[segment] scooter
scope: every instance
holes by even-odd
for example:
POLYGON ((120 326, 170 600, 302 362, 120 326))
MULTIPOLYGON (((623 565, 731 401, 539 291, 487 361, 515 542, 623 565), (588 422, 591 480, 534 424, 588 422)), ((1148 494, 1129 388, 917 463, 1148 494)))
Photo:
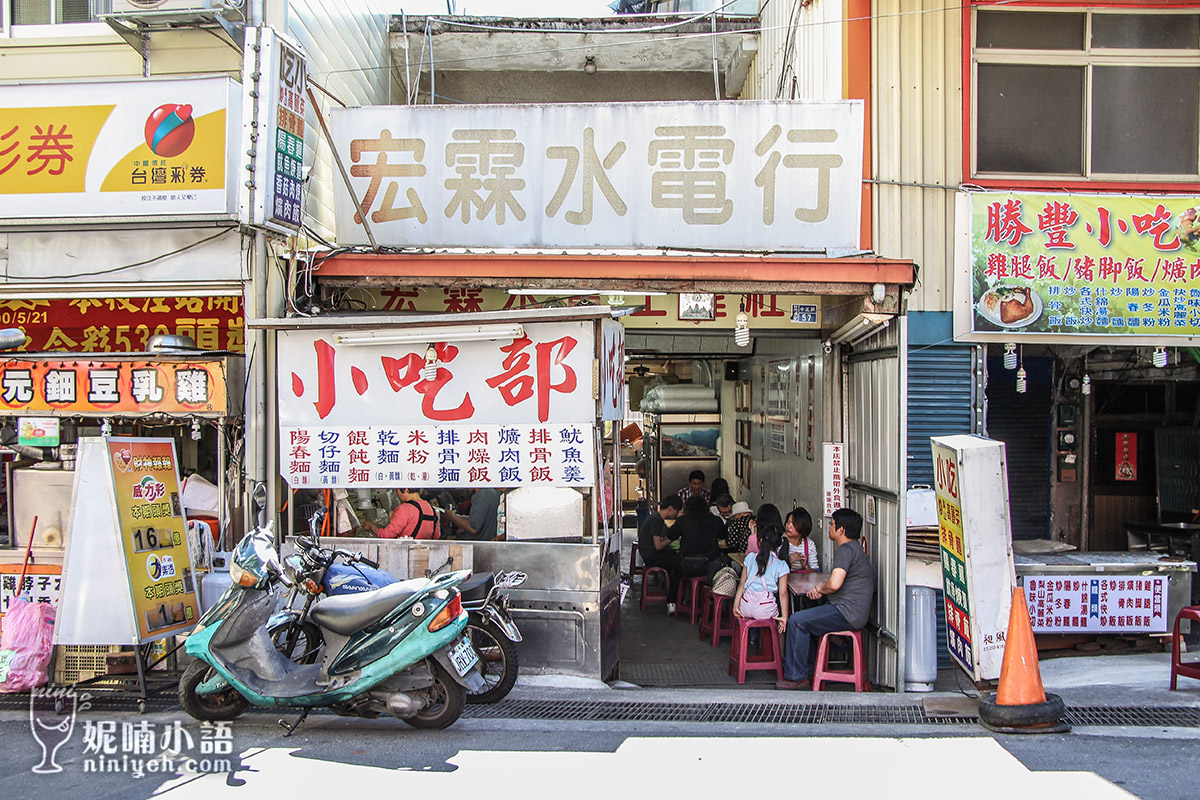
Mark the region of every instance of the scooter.
MULTIPOLYGON (((329 598, 370 592, 396 583, 397 579, 379 568, 377 563, 356 553, 321 547, 318 534, 322 512, 318 511, 309 522, 309 536, 296 538, 297 554, 288 558, 288 567, 297 574, 286 610, 272 619, 269 628, 279 650, 299 663, 315 661, 323 640, 319 630, 308 620, 315 602, 323 595, 329 598), (296 602, 302 595, 305 601, 297 608, 296 602)), ((523 639, 510 614, 507 595, 502 591, 522 585, 527 577, 524 572, 500 572, 472 577, 459 586, 463 607, 468 613, 466 636, 480 656, 483 685, 479 690, 468 690, 466 702, 474 704, 495 703, 508 694, 517 679, 520 664, 515 644, 523 639)))
POLYGON ((465 704, 465 690, 482 687, 476 650, 464 636, 468 616, 457 587, 470 577, 470 571, 456 571, 435 578, 398 582, 380 590, 326 600, 312 609, 307 619, 326 643, 319 663, 299 664, 285 657, 274 646, 267 625, 283 603, 275 587, 291 583, 280 562, 269 525, 245 536, 234 551, 230 570, 232 585, 201 617, 185 643, 185 652, 197 659, 185 671, 179 685, 180 704, 189 715, 204 721, 231 720, 252 706, 300 709, 300 717, 294 724, 280 723, 291 734, 315 707, 329 707, 337 714, 374 718, 386 712, 417 728, 445 728, 458 719, 465 704))

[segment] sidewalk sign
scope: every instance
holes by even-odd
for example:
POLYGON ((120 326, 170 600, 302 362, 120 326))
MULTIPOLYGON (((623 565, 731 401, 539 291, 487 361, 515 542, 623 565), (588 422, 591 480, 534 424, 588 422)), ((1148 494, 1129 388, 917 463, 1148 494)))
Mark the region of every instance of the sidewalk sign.
POLYGON ((145 644, 191 629, 200 611, 188 551, 173 439, 166 438, 84 437, 79 443, 69 527, 71 534, 63 566, 62 595, 54 637, 55 645, 145 644))
POLYGON ((947 644, 951 657, 977 683, 999 678, 1013 590, 1016 580, 1011 541, 1005 443, 973 435, 930 437, 936 477, 935 486, 947 627, 947 644))

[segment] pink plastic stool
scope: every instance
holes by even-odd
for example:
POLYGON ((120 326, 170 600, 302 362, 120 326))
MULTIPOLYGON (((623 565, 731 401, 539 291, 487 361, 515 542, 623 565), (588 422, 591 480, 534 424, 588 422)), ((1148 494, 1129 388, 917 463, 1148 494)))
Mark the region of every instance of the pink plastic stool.
POLYGON ((870 684, 867 672, 865 653, 861 630, 854 631, 841 631, 829 633, 822 636, 819 646, 815 671, 812 677, 813 691, 819 691, 824 682, 845 682, 854 684, 855 692, 870 691, 870 684), (850 637, 852 644, 852 670, 832 670, 828 668, 829 640, 832 636, 850 637))
POLYGON ((643 573, 641 588, 640 609, 645 610, 648 601, 668 601, 669 575, 666 569, 659 567, 646 567, 643 573), (651 581, 657 577, 661 582, 661 590, 655 590, 650 587, 651 581))
POLYGON ((736 675, 739 684, 744 684, 746 672, 753 670, 775 670, 778 681, 783 679, 782 654, 775 619, 758 620, 735 617, 735 625, 729 663, 729 674, 736 675), (764 630, 760 637, 760 653, 752 658, 747 654, 750 629, 760 628, 764 630))
POLYGON ((675 614, 676 620, 686 614, 690 624, 695 624, 700 614, 700 593, 707 579, 704 575, 699 577, 681 578, 678 590, 678 596, 675 614))
POLYGON ((645 566, 637 567, 638 547, 638 543, 635 541, 632 547, 628 572, 631 580, 636 575, 643 574, 645 570, 645 566))
POLYGON ((1182 658, 1183 650, 1183 644, 1181 632, 1181 621, 1186 619, 1200 624, 1200 606, 1182 607, 1175 620, 1172 635, 1171 675, 1170 680, 1170 690, 1176 690, 1178 676, 1200 679, 1200 661, 1183 662, 1182 658))
POLYGON ((732 598, 726 595, 714 594, 706 585, 701 592, 701 610, 699 630, 699 638, 702 640, 711 635, 711 647, 717 647, 722 637, 731 636, 735 633, 734 619, 732 615, 732 598))

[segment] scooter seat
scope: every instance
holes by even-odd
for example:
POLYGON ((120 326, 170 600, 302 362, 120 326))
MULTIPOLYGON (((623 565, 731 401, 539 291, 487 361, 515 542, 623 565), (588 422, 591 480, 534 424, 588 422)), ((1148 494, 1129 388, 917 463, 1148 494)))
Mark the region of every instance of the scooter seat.
POLYGON ((395 583, 373 591, 324 598, 312 607, 310 617, 320 627, 342 635, 349 635, 375 622, 426 587, 431 582, 422 578, 395 583))
POLYGON ((489 573, 480 575, 471 577, 458 586, 463 604, 474 601, 482 602, 495 584, 494 574, 489 573))

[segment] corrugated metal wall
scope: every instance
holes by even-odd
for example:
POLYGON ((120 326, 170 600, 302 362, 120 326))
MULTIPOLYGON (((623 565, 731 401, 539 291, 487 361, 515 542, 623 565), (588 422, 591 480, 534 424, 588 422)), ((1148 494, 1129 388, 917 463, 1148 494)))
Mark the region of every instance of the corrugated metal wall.
POLYGON ((906 489, 916 484, 934 486, 934 471, 929 436, 973 433, 972 410, 975 403, 974 348, 969 346, 932 346, 920 348, 910 347, 908 358, 908 441, 906 489))
POLYGON ((841 0, 817 0, 806 6, 799 0, 773 0, 761 11, 760 20, 762 28, 758 53, 740 99, 816 99, 825 100, 842 98, 842 62, 843 8, 841 0))
POLYGON ((961 82, 962 12, 957 4, 939 3, 934 7, 920 0, 877 0, 873 5, 874 19, 872 23, 873 145, 874 178, 882 183, 873 186, 874 249, 881 256, 912 259, 919 265, 919 280, 909 297, 909 310, 947 311, 952 310, 954 191, 962 181, 962 89, 961 82), (933 184, 951 189, 923 188, 911 184, 933 184))
POLYGON ((874 499, 876 523, 864 523, 864 535, 877 578, 875 611, 872 617, 880 629, 874 645, 874 682, 895 688, 901 685, 903 670, 905 588, 905 506, 904 481, 906 445, 905 432, 907 339, 904 319, 898 319, 882 331, 854 344, 852 350, 844 352, 843 431, 845 445, 848 506, 867 516, 868 501, 874 499))
MULTIPOLYGON (((388 29, 391 15, 379 11, 380 4, 371 0, 291 0, 287 31, 305 51, 309 59, 310 78, 349 106, 381 105, 390 103, 402 94, 392 92, 395 83, 390 54, 388 29)), ((305 205, 307 222, 321 235, 332 241, 334 227, 334 183, 341 180, 332 160, 331 152, 313 112, 309 111, 306 121, 305 148, 315 154, 305 205)), ((332 101, 315 91, 327 121, 332 101)))

